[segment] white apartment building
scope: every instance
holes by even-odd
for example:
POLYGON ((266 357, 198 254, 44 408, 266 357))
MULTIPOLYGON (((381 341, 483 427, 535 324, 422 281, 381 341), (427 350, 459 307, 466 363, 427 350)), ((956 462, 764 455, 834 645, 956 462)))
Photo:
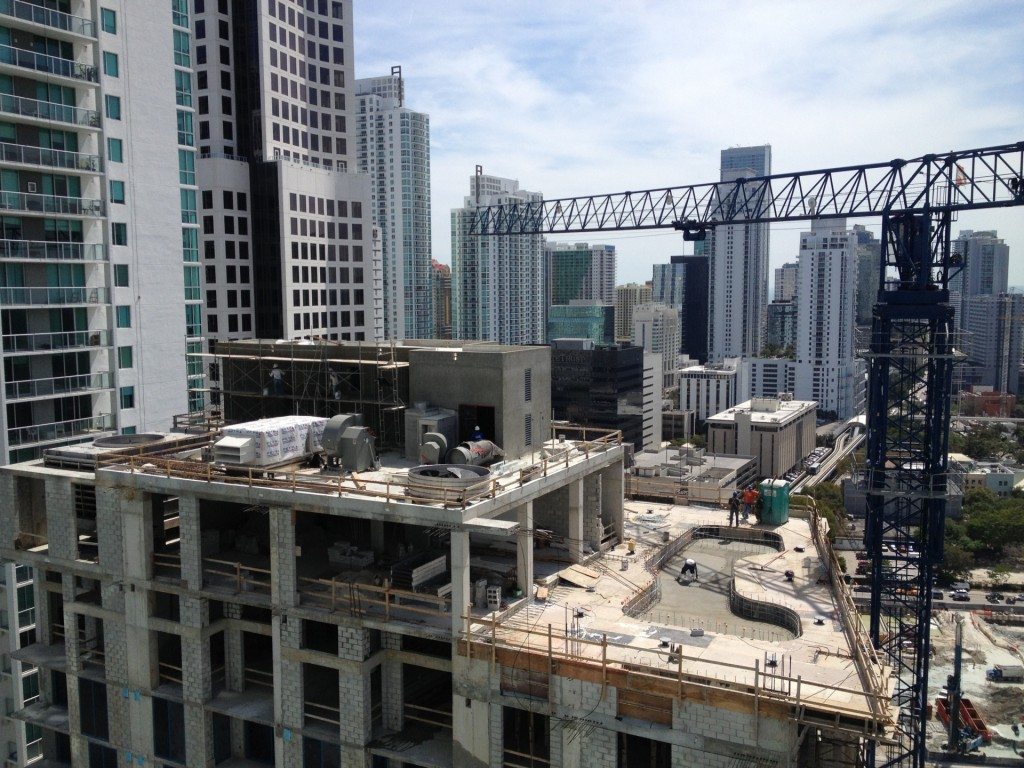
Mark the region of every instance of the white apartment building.
POLYGON ((692 365, 681 368, 678 373, 680 409, 686 411, 693 411, 698 421, 705 421, 711 416, 732 407, 740 400, 739 378, 741 358, 728 358, 720 364, 692 365))
POLYGON ((996 391, 1015 395, 1019 394, 1019 374, 1024 348, 1024 294, 1001 293, 996 295, 981 295, 965 297, 962 303, 965 309, 964 328, 966 332, 966 348, 969 360, 969 375, 973 383, 991 387, 996 391))
POLYGON ((653 299, 653 290, 651 284, 629 283, 615 287, 615 336, 617 341, 630 341, 633 330, 633 312, 637 306, 651 303, 653 299))
POLYGON ((951 304, 955 307, 958 327, 964 329, 968 314, 967 299, 982 295, 996 295, 1008 291, 1009 246, 1000 238, 995 230, 982 231, 962 230, 951 244, 951 251, 962 255, 964 267, 950 282, 951 304))
POLYGON ((352 0, 311 3, 284 2, 234 3, 206 1, 196 4, 195 43, 198 173, 202 194, 202 243, 206 334, 211 341, 253 337, 358 340, 382 337, 384 322, 379 232, 375 225, 370 177, 355 172, 353 133, 356 127, 352 0))
POLYGON ((793 393, 796 387, 796 367, 793 361, 786 358, 748 358, 743 360, 740 369, 738 391, 738 399, 743 400, 754 398, 773 398, 785 393, 793 393))
POLYGON ((838 418, 847 419, 863 412, 865 396, 865 367, 863 361, 854 357, 854 335, 857 277, 857 238, 852 230, 847 229, 845 219, 814 220, 811 232, 802 232, 799 259, 799 275, 797 293, 797 333, 794 394, 799 399, 817 402, 819 411, 836 413, 838 418))
POLYGON ((478 207, 504 204, 541 202, 542 194, 521 190, 516 180, 478 173, 470 179, 470 194, 466 197, 462 208, 452 210, 452 338, 486 340, 509 344, 541 344, 545 338, 544 315, 545 299, 544 292, 543 239, 539 234, 492 237, 481 237, 470 232, 478 207))
MULTIPOLYGON (((736 224, 716 227, 709 232, 703 251, 710 255, 709 360, 717 364, 728 357, 751 357, 757 355, 763 345, 768 289, 769 226, 765 224, 736 224)), ((721 153, 721 182, 768 175, 771 171, 771 146, 725 148, 721 153)))
POLYGON ((799 266, 797 262, 790 262, 777 267, 774 272, 774 286, 773 301, 790 301, 794 299, 797 293, 798 271, 799 266))
POLYGON ((679 314, 677 309, 663 304, 652 303, 637 306, 633 313, 633 329, 631 341, 634 345, 641 347, 647 352, 660 355, 662 364, 662 389, 675 387, 680 344, 679 323, 679 314))
POLYGON ((391 75, 356 80, 357 106, 356 122, 358 171, 368 175, 372 184, 371 200, 374 218, 381 230, 383 274, 384 337, 391 339, 424 339, 434 337, 433 297, 431 288, 430 149, 429 115, 407 108, 404 102, 405 86, 400 67, 393 67, 391 75))

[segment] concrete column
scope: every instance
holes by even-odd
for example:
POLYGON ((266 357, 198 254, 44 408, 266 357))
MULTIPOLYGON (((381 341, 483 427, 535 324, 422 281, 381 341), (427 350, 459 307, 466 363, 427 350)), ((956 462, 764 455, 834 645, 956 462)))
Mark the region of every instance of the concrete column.
POLYGON ((275 605, 290 606, 297 606, 297 574, 294 513, 290 508, 272 507, 269 511, 269 520, 271 579, 271 600, 275 605))
POLYGON ((601 517, 602 478, 599 472, 584 477, 584 537, 587 544, 596 552, 600 551, 603 532, 603 523, 601 517))
MULTIPOLYGON (((304 700, 301 663, 283 658, 282 649, 299 649, 301 642, 301 620, 295 617, 273 616, 273 658, 275 722, 292 732, 293 737, 287 741, 280 737, 275 739, 275 764, 284 768, 300 768, 302 764, 302 750, 301 741, 297 736, 301 731, 303 722, 304 700)), ((273 516, 271 522, 273 539, 273 516)))
POLYGON ((152 689, 158 685, 159 668, 156 636, 149 628, 149 610, 147 594, 139 590, 125 592, 125 633, 127 668, 127 678, 129 693, 127 711, 131 736, 128 742, 136 751, 151 755, 153 742, 152 689))
POLYGON ((517 572, 518 586, 527 598, 532 597, 532 587, 534 579, 534 535, 533 502, 529 501, 519 507, 517 511, 517 519, 520 529, 517 545, 517 572))
POLYGON ((572 481, 568 486, 569 498, 567 525, 567 544, 571 562, 579 562, 582 558, 583 530, 583 480, 572 481))
POLYGON ((619 461, 601 471, 601 515, 604 525, 614 525, 614 529, 620 542, 625 539, 624 526, 623 462, 619 461))
POLYGON ((470 537, 468 532, 453 530, 450 537, 450 554, 452 587, 452 630, 453 640, 459 637, 465 626, 465 621, 463 617, 470 609, 471 598, 470 569, 470 537))
POLYGON ((214 752, 212 718, 212 712, 206 712, 202 704, 184 703, 186 752, 190 766, 196 766, 200 768, 212 768, 214 764, 214 752))
POLYGON ((179 498, 180 551, 181 565, 181 577, 189 589, 197 591, 202 589, 202 573, 200 520, 199 503, 195 496, 184 495, 179 498))
POLYGON ((381 520, 370 520, 371 547, 374 552, 379 554, 384 552, 386 547, 384 531, 384 522, 381 520))

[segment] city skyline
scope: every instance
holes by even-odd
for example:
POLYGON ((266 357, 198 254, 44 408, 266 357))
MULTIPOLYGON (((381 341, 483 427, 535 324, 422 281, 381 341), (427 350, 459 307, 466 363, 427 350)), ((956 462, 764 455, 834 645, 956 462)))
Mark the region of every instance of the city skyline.
MULTIPOLYGON (((1024 107, 1016 97, 1024 80, 1023 20, 1007 2, 976 9, 949 2, 892 7, 876 2, 843 7, 824 31, 815 17, 772 5, 748 3, 726 8, 706 8, 690 3, 646 3, 643 13, 631 5, 568 3, 543 7, 543 26, 528 6, 506 11, 460 3, 444 5, 445 26, 425 23, 441 5, 429 2, 409 6, 386 0, 358 9, 356 48, 360 71, 381 71, 401 63, 408 87, 432 122, 433 220, 442 222, 464 194, 464 178, 480 163, 488 174, 516 177, 549 198, 717 180, 720 149, 735 145, 772 144, 776 172, 912 157, 936 151, 1018 141, 1024 107), (900 80, 924 85, 892 95, 891 52, 917 50, 899 60, 900 80), (702 98, 726 92, 734 96, 711 111, 693 112, 702 98), (816 49, 786 42, 811 36, 831 51, 827 60, 815 55, 816 49), (678 46, 679 29, 703 29, 693 45, 678 46), (757 53, 731 59, 708 53, 727 46, 757 53), (686 72, 686 88, 667 88, 669 72, 686 72), (958 119, 949 121, 949 110, 956 106, 958 119)), ((620 253, 618 283, 648 280, 653 265, 685 251, 677 232, 599 234, 590 238, 615 245, 620 253)), ((997 229, 1011 249, 1024 250, 1024 218, 1009 211, 963 215, 957 224, 964 229, 997 229)), ((771 227, 770 269, 795 259, 806 223, 771 227)), ((447 227, 435 227, 433 252, 444 260, 451 251, 447 227)), ((1011 266, 1010 285, 1024 285, 1024 263, 1011 266)), ((851 220, 878 232, 878 220, 851 220)))

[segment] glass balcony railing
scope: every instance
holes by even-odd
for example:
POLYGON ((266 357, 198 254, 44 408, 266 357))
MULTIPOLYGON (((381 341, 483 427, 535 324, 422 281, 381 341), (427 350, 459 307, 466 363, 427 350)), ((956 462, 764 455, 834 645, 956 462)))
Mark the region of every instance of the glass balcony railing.
POLYGON ((98 432, 109 431, 113 429, 114 420, 111 413, 97 416, 40 425, 35 425, 8 429, 8 442, 10 446, 22 446, 28 444, 70 439, 85 436, 98 432))
POLYGON ((106 257, 106 252, 102 244, 19 240, 0 240, 0 259, 25 260, 88 261, 103 261, 106 257))
POLYGON ((94 110, 83 109, 56 103, 7 94, 0 94, 0 112, 31 118, 54 121, 84 127, 100 128, 100 123, 99 113, 94 110))
POLYGON ((22 353, 70 350, 109 346, 111 342, 111 333, 106 330, 92 331, 14 334, 3 336, 2 345, 4 353, 22 353))
POLYGON ((105 287, 61 287, 57 288, 43 287, 18 287, 16 288, 0 288, 0 303, 7 306, 18 305, 62 305, 85 304, 100 304, 109 303, 109 293, 105 287))
POLYGON ((98 70, 96 66, 60 58, 6 45, 0 45, 0 64, 9 64, 40 72, 87 82, 98 83, 98 70))
POLYGON ((62 395, 78 392, 102 389, 107 389, 111 387, 111 377, 110 371, 53 378, 6 382, 5 387, 7 399, 14 399, 62 395))
POLYGON ((0 0, 0 15, 11 16, 55 29, 92 38, 96 38, 96 26, 92 20, 45 8, 38 5, 20 0, 0 0))
POLYGON ((10 163, 18 163, 37 166, 44 166, 84 172, 100 172, 102 168, 102 163, 99 156, 63 150, 0 142, 0 161, 10 163))
POLYGON ((98 217, 104 215, 104 206, 101 200, 72 197, 66 197, 42 194, 5 191, 0 193, 0 209, 19 211, 30 213, 57 214, 98 217))

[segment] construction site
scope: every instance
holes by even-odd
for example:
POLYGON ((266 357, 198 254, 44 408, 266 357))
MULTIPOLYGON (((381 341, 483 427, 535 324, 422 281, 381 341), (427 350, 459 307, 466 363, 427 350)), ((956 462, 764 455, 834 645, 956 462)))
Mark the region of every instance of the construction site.
MULTIPOLYGON (((18 661, 40 668, 40 698, 12 715, 41 728, 47 765, 89 765, 127 752, 158 765, 446 767, 451 766, 853 766, 862 764, 867 743, 891 740, 896 722, 888 671, 871 649, 814 506, 795 502, 788 520, 730 528, 718 508, 624 503, 621 434, 550 423, 544 347, 395 347, 400 386, 410 387, 399 434, 387 449, 374 443, 375 406, 322 416, 294 413, 173 433, 113 437, 52 450, 43 458, 0 471, 3 556, 33 564, 38 597, 36 642, 16 651, 18 661), (490 385, 460 394, 458 378, 493 375, 490 385), (470 440, 458 440, 468 413, 470 440)), ((249 384, 274 388, 273 360, 249 384)), ((330 346, 337 358, 358 359, 358 351, 330 346)), ((221 375, 234 377, 225 354, 221 375)))

